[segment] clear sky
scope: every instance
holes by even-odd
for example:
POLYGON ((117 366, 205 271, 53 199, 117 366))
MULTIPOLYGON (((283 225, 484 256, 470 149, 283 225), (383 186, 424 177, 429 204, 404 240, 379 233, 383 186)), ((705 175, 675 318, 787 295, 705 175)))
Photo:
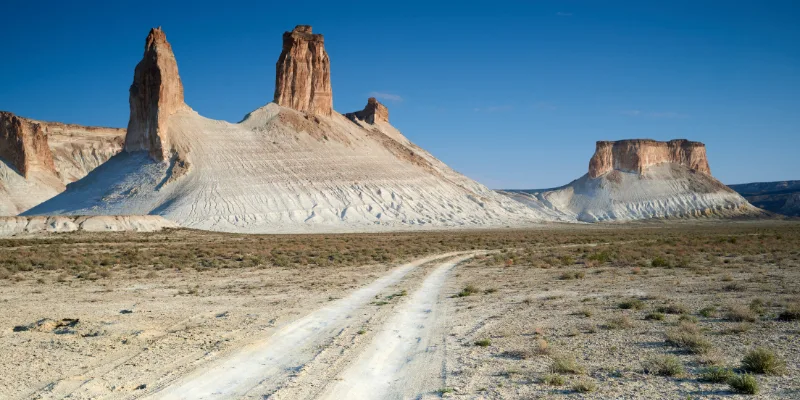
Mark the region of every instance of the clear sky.
POLYGON ((585 173, 596 140, 688 138, 706 143, 712 171, 724 183, 800 179, 800 1, 547 1, 421 2, 211 1, 3 1, 0 34, 3 40, 0 68, 0 108, 31 118, 84 124, 125 127, 128 119, 128 89, 150 27, 163 26, 177 58, 188 104, 205 117, 238 122, 246 113, 273 100, 275 63, 281 50, 281 34, 299 24, 313 24, 314 32, 324 34, 332 65, 334 108, 341 113, 361 109, 372 94, 389 106, 391 122, 415 142, 457 170, 493 188, 542 188, 563 185, 585 173))

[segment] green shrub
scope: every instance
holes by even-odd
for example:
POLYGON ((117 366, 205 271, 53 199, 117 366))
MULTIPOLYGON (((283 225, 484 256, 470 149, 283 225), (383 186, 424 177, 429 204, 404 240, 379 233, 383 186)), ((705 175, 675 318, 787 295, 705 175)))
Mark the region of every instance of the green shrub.
POLYGON ((661 256, 657 256, 651 260, 651 266, 654 267, 661 267, 668 268, 671 266, 669 262, 661 256))
POLYGON ((685 314, 689 312, 688 308, 681 304, 670 304, 658 307, 656 311, 667 314, 685 314))
POLYGON ((747 394, 757 394, 759 389, 757 380, 754 376, 747 374, 741 375, 736 375, 729 379, 728 383, 732 390, 738 393, 747 394))
POLYGON ((763 374, 780 375, 785 371, 786 362, 782 359, 771 350, 764 347, 759 347, 747 352, 742 361, 742 369, 748 372, 763 374))
POLYGON ((645 373, 662 376, 676 376, 684 374, 684 368, 677 356, 667 355, 665 356, 660 356, 652 358, 644 363, 643 367, 645 373))
POLYGON ((672 345, 696 354, 703 354, 707 352, 711 349, 712 345, 710 341, 706 339, 695 324, 686 322, 681 322, 677 328, 668 330, 666 333, 666 343, 672 345))
POLYGON ((455 296, 460 297, 464 297, 472 295, 478 293, 480 290, 476 287, 473 285, 467 285, 455 296))
POLYGON ((631 309, 640 310, 644 308, 645 307, 645 303, 641 300, 637 299, 629 299, 618 304, 618 307, 622 309, 631 309))
POLYGON ((490 339, 482 339, 475 342, 473 343, 477 346, 482 347, 487 347, 491 345, 491 343, 490 339))
POLYGON ((542 382, 543 383, 552 386, 562 386, 566 383, 566 379, 562 376, 557 374, 548 374, 543 377, 542 382))
POLYGON ((608 320, 604 326, 607 329, 615 330, 618 329, 624 329, 632 327, 633 323, 628 316, 624 315, 620 315, 622 316, 614 317, 608 320))
POLYGON ((718 383, 725 383, 729 381, 735 375, 731 369, 723 367, 712 366, 712 367, 707 368, 701 373, 700 380, 705 382, 718 383))
POLYGON ((613 259, 612 258, 611 254, 607 251, 604 251, 597 253, 591 255, 586 259, 596 261, 600 263, 604 263, 609 262, 613 259))
POLYGON ((646 320, 652 320, 663 321, 665 318, 665 314, 658 312, 652 312, 648 314, 645 317, 646 320))
POLYGON ((597 385, 593 382, 587 379, 582 379, 573 384, 572 388, 575 392, 582 393, 589 393, 593 392, 597 390, 597 385))
POLYGON ((716 312, 716 307, 712 306, 709 306, 702 308, 699 312, 700 315, 706 318, 710 318, 714 316, 716 312))
POLYGON ((574 358, 568 355, 559 355, 553 356, 553 363, 551 364, 550 371, 557 374, 582 374, 586 369, 578 363, 574 358))
POLYGON ((730 321, 737 322, 755 322, 757 318, 756 314, 749 308, 744 306, 738 305, 729 305, 726 315, 726 319, 730 321))

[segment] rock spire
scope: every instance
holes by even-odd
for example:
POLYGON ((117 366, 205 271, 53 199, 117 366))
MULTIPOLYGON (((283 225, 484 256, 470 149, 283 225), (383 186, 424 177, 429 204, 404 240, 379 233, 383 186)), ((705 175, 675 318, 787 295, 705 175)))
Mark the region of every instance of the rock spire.
POLYGON ((710 175, 711 173, 706 154, 705 144, 699 142, 695 142, 684 139, 676 139, 668 142, 664 142, 647 139, 633 139, 617 141, 598 141, 596 145, 596 151, 589 164, 589 177, 595 178, 613 170, 618 170, 626 172, 635 172, 641 174, 650 166, 665 163, 673 163, 682 165, 698 172, 710 175))
POLYGON ((167 121, 170 116, 185 107, 183 87, 179 75, 175 56, 163 30, 159 27, 152 29, 147 37, 143 58, 135 68, 134 79, 130 89, 129 101, 130 105, 130 115, 125 144, 125 151, 148 151, 153 160, 162 161, 169 159, 171 150, 167 128, 167 121))
POLYGON ((348 113, 344 116, 352 120, 358 119, 366 122, 370 124, 374 124, 377 122, 382 122, 389 123, 389 115, 388 108, 373 97, 370 97, 366 106, 363 110, 350 113, 348 113))
POLYGON ((332 93, 330 77, 330 61, 324 46, 324 39, 322 34, 312 34, 312 27, 308 25, 297 25, 292 31, 283 33, 283 48, 276 65, 276 80, 274 98, 274 102, 281 106, 292 108, 307 113, 328 116, 332 115, 332 93))

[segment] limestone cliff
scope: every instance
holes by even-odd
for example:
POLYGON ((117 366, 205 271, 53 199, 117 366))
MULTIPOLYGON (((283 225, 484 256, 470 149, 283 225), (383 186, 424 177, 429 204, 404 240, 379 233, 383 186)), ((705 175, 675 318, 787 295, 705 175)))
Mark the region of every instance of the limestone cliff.
POLYGON ((363 110, 345 114, 348 119, 355 121, 355 119, 364 121, 370 124, 374 124, 377 122, 389 123, 389 115, 388 108, 382 104, 374 97, 370 97, 366 106, 363 110))
POLYGON ((129 91, 130 115, 124 149, 129 152, 136 151, 148 151, 152 159, 162 162, 170 158, 171 149, 170 137, 167 131, 167 121, 171 115, 185 108, 183 88, 174 54, 163 30, 159 27, 151 30, 146 40, 144 56, 135 68, 134 79, 129 91))
POLYGON ((26 178, 34 171, 56 174, 55 165, 48 144, 47 135, 43 126, 34 121, 19 117, 9 112, 0 112, 0 159, 5 161, 21 175, 26 178))
POLYGON ((92 127, 54 122, 39 121, 17 116, 9 112, 0 112, 0 175, 0 215, 15 215, 48 199, 65 190, 65 185, 84 177, 92 170, 106 161, 121 150, 125 129, 92 127))
POLYGON ((597 141, 596 150, 589 163, 589 177, 596 178, 614 170, 626 172, 635 172, 641 174, 649 167, 666 163, 672 163, 682 165, 694 171, 710 175, 710 169, 706 155, 705 144, 698 142, 694 142, 683 139, 679 139, 663 142, 647 139, 631 139, 633 140, 610 141, 597 141))
POLYGON ((276 65, 276 79, 274 101, 278 105, 295 109, 307 113, 328 116, 332 115, 332 93, 330 77, 330 61, 324 46, 324 39, 322 34, 312 34, 312 27, 307 25, 297 25, 292 32, 285 32, 283 36, 283 48, 276 65))

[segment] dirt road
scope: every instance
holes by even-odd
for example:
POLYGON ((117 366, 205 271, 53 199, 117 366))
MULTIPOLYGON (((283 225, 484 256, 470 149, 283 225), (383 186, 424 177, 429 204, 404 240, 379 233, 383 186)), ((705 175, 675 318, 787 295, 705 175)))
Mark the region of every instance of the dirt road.
MULTIPOLYGON (((430 323, 435 317, 434 310, 440 288, 448 271, 459 262, 474 257, 474 252, 466 255, 462 252, 442 254, 417 260, 399 267, 365 287, 284 327, 267 339, 248 346, 224 359, 200 369, 174 382, 165 382, 153 387, 148 399, 220 399, 261 398, 272 395, 280 397, 279 391, 284 383, 317 357, 325 347, 349 325, 354 313, 366 306, 384 289, 397 283, 416 267, 443 260, 408 300, 400 305, 372 343, 342 376, 341 384, 331 389, 331 398, 343 398, 337 394, 342 393, 349 398, 374 398, 375 390, 399 395, 402 391, 392 384, 400 379, 417 382, 406 389, 412 390, 425 385, 409 373, 407 360, 420 350, 424 353, 432 331, 430 323), (380 364, 378 369, 370 368, 376 361, 380 364)), ((355 358, 355 354, 344 355, 355 358)))

